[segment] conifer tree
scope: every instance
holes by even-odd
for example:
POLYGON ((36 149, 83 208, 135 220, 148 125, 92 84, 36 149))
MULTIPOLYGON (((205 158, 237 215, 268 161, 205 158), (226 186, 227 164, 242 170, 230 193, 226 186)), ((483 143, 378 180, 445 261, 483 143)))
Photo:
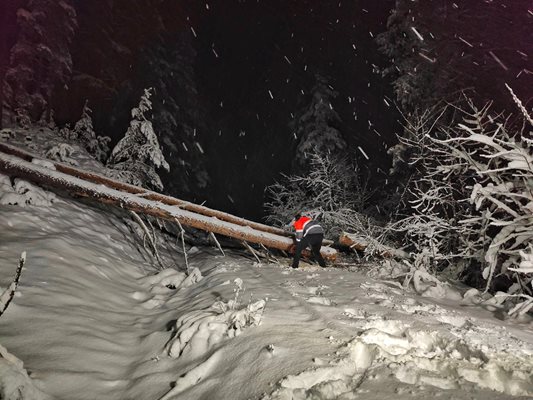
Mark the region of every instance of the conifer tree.
POLYGON ((392 10, 387 22, 387 30, 377 36, 377 42, 380 47, 381 52, 389 58, 390 64, 382 70, 383 75, 389 75, 393 77, 393 86, 396 98, 402 110, 406 112, 411 112, 417 107, 430 104, 435 97, 434 81, 435 69, 432 60, 434 55, 424 52, 424 48, 435 48, 435 40, 423 31, 419 24, 422 19, 417 9, 419 0, 412 1, 396 0, 396 7, 392 10), (425 35, 423 37, 420 31, 425 35))
POLYGON ((71 133, 70 132, 71 139, 77 139, 80 143, 88 152, 96 157, 100 161, 104 162, 109 151, 108 143, 112 140, 106 136, 97 136, 94 130, 93 123, 91 115, 92 111, 89 107, 87 101, 86 101, 83 108, 81 118, 76 123, 71 133))
POLYGON ((54 89, 57 85, 66 85, 72 71, 72 61, 69 46, 73 38, 77 26, 76 13, 70 0, 30 0, 24 8, 20 8, 17 12, 17 22, 19 26, 19 35, 16 43, 11 50, 10 63, 5 78, 7 99, 12 109, 23 115, 28 116, 34 121, 39 120, 44 111, 50 111, 48 104, 54 89))
POLYGON ((341 122, 341 118, 334 109, 331 102, 339 95, 328 83, 327 79, 319 74, 316 74, 316 83, 312 91, 312 97, 311 102, 292 127, 299 139, 294 160, 293 170, 300 171, 308 169, 311 154, 329 155, 330 154, 338 155, 343 152, 347 148, 347 144, 338 128, 341 122))
POLYGON ((160 190, 164 189, 160 178, 155 170, 159 168, 169 171, 169 166, 165 159, 160 147, 156 133, 154 131, 152 123, 148 118, 146 114, 152 110, 152 103, 150 100, 152 89, 145 89, 137 108, 133 108, 132 113, 132 119, 129 127, 125 135, 114 148, 108 161, 108 166, 111 168, 110 175, 132 184, 160 190))
POLYGON ((397 0, 387 23, 387 30, 376 37, 381 50, 389 59, 389 64, 382 72, 392 77, 395 94, 402 111, 411 113, 417 108, 431 107, 442 100, 456 101, 458 92, 468 89, 469 95, 480 104, 493 102, 500 111, 504 109, 513 110, 514 106, 507 95, 505 83, 517 88, 519 97, 529 98, 530 76, 527 72, 530 64, 526 49, 531 47, 531 25, 527 2, 515 1, 504 5, 494 1, 452 3, 448 0, 397 0), (486 29, 490 25, 495 29, 486 29))

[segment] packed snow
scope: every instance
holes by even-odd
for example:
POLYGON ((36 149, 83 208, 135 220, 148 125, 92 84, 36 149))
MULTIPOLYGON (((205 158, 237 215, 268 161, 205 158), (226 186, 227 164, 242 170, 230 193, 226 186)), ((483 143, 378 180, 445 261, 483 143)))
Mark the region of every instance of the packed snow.
POLYGON ((520 319, 507 319, 498 299, 460 286, 445 285, 439 288, 429 282, 419 281, 419 296, 385 277, 394 263, 386 260, 381 265, 324 269, 304 262, 298 270, 289 269, 290 259, 281 259, 276 263, 258 263, 241 251, 226 249, 224 257, 216 248, 187 246, 188 270, 180 242, 158 242, 165 269, 161 270, 127 215, 118 210, 94 206, 49 193, 23 181, 13 182, 4 175, 0 180, 1 198, 16 192, 21 200, 0 205, 0 287, 9 287, 22 252, 28 255, 14 299, 0 319, 0 392, 5 399, 266 399, 429 399, 531 399, 533 395, 533 324, 527 314, 520 319))

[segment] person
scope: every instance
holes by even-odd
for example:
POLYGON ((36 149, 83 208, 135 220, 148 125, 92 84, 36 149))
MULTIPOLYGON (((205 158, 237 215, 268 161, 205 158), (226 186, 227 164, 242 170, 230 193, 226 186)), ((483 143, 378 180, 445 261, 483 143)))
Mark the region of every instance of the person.
POLYGON ((312 255, 321 267, 326 267, 325 261, 321 255, 320 252, 324 235, 324 230, 318 222, 297 212, 291 224, 294 228, 296 232, 296 248, 292 264, 292 268, 298 268, 301 254, 302 251, 309 246, 311 247, 312 255))

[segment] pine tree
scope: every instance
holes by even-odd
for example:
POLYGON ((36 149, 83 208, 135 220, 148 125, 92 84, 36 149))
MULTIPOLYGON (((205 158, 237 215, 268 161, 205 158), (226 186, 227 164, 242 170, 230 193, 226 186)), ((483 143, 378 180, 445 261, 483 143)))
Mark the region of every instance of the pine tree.
POLYGON ((74 8, 69 0, 30 0, 25 8, 20 8, 17 12, 17 22, 19 26, 19 35, 16 43, 11 50, 10 64, 5 77, 7 99, 12 109, 28 116, 34 121, 39 120, 44 111, 50 111, 48 103, 55 87, 59 85, 66 85, 72 71, 72 61, 69 46, 73 38, 77 26, 76 13, 74 8))
POLYGON ((152 103, 150 100, 152 89, 145 89, 137 108, 133 108, 131 113, 133 118, 125 135, 114 148, 108 161, 108 165, 111 169, 109 174, 131 184, 142 186, 159 190, 163 190, 163 185, 155 169, 162 168, 168 171, 169 167, 161 150, 157 136, 153 129, 152 122, 147 118, 146 114, 152 110, 152 103))
POLYGON ((411 113, 417 108, 431 107, 442 100, 456 100, 458 92, 468 89, 469 95, 480 104, 493 102, 498 110, 513 110, 514 106, 507 95, 505 83, 517 88, 519 97, 529 98, 528 89, 531 85, 531 75, 527 73, 530 62, 527 55, 531 40, 531 25, 527 2, 515 1, 504 5, 500 2, 451 2, 447 0, 397 0, 387 24, 387 31, 377 36, 381 51, 389 58, 389 65, 382 71, 394 78, 393 84, 398 102, 404 112, 411 113))
POLYGON ((299 142, 296 149, 295 160, 293 166, 293 170, 298 171, 302 171, 309 168, 310 155, 317 154, 326 156, 330 154, 338 155, 346 150, 347 146, 346 142, 338 129, 341 122, 340 117, 333 107, 331 102, 339 95, 328 83, 327 79, 316 73, 316 83, 312 91, 312 97, 310 105, 305 109, 292 127, 299 139, 299 142))
POLYGON ((435 40, 418 26, 418 31, 414 24, 419 24, 420 16, 416 10, 418 5, 418 0, 414 2, 403 0, 398 0, 387 21, 387 31, 378 35, 377 40, 381 52, 389 58, 391 64, 382 70, 383 75, 389 75, 393 77, 393 87, 398 102, 402 110, 406 112, 411 112, 417 107, 432 103, 434 96, 438 96, 434 87, 435 68, 431 60, 434 55, 424 53, 424 47, 435 48, 435 40), (419 31, 424 33, 423 40, 416 34, 421 35, 419 31), (424 59, 421 54, 426 55, 424 59))
POLYGON ((5 89, 4 80, 9 64, 9 56, 11 47, 13 46, 16 38, 16 11, 19 7, 20 0, 16 1, 0 1, 0 129, 3 129, 3 120, 5 100, 5 89))
POLYGON ((104 162, 109 151, 108 145, 111 139, 106 136, 97 136, 94 130, 93 123, 91 115, 92 111, 88 106, 88 102, 86 101, 83 108, 81 118, 78 120, 70 134, 70 138, 73 139, 78 140, 83 147, 98 160, 104 162))

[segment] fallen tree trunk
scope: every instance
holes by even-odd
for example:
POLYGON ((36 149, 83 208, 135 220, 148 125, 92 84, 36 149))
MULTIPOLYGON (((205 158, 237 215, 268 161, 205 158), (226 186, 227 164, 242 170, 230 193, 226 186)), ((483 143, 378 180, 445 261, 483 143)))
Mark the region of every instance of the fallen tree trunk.
MULTIPOLYGON (((83 170, 58 162, 51 160, 47 160, 55 166, 56 170, 81 179, 98 184, 102 184, 114 189, 138 195, 150 200, 158 201, 164 204, 172 205, 190 211, 203 215, 215 217, 220 220, 229 222, 243 226, 248 226, 254 229, 279 235, 294 238, 294 233, 288 232, 282 229, 248 220, 223 212, 189 202, 148 190, 144 188, 121 182, 96 173, 83 170)), ((44 158, 16 147, 0 142, 0 151, 12 155, 16 156, 30 162, 35 158, 40 159, 44 158)), ((328 240, 324 240, 324 245, 330 245, 335 242, 328 240)))
MULTIPOLYGON (((174 206, 203 215, 214 217, 220 220, 229 222, 243 226, 247 226, 260 231, 269 232, 277 235, 289 237, 294 237, 294 233, 288 232, 282 229, 259 223, 206 207, 148 190, 144 188, 117 181, 96 173, 86 171, 58 162, 51 160, 47 160, 55 166, 56 170, 64 173, 93 183, 105 185, 111 188, 121 191, 137 195, 149 200, 159 201, 161 203, 174 206)), ((35 158, 40 159, 44 158, 16 147, 0 142, 0 151, 4 153, 16 156, 30 162, 35 158)), ((324 243, 329 245, 334 243, 325 239, 324 243)))
MULTIPOLYGON (((361 251, 365 251, 370 245, 367 239, 359 235, 342 232, 339 238, 339 244, 342 246, 361 251)), ((380 256, 388 258, 395 258, 410 259, 409 254, 404 251, 400 249, 396 249, 380 244, 376 244, 376 251, 380 256)))
MULTIPOLYGON (((135 194, 114 189, 95 182, 90 182, 65 173, 35 164, 15 156, 0 152, 0 170, 8 175, 26 179, 41 185, 45 185, 92 199, 101 203, 110 204, 126 209, 139 212, 159 218, 171 221, 177 220, 183 225, 257 244, 262 244, 267 247, 289 252, 293 250, 293 240, 287 237, 226 221, 221 220, 214 216, 209 216, 183 209, 182 207, 167 204, 135 194)), ((334 261, 336 257, 336 252, 333 248, 323 247, 320 252, 326 260, 334 261)))

